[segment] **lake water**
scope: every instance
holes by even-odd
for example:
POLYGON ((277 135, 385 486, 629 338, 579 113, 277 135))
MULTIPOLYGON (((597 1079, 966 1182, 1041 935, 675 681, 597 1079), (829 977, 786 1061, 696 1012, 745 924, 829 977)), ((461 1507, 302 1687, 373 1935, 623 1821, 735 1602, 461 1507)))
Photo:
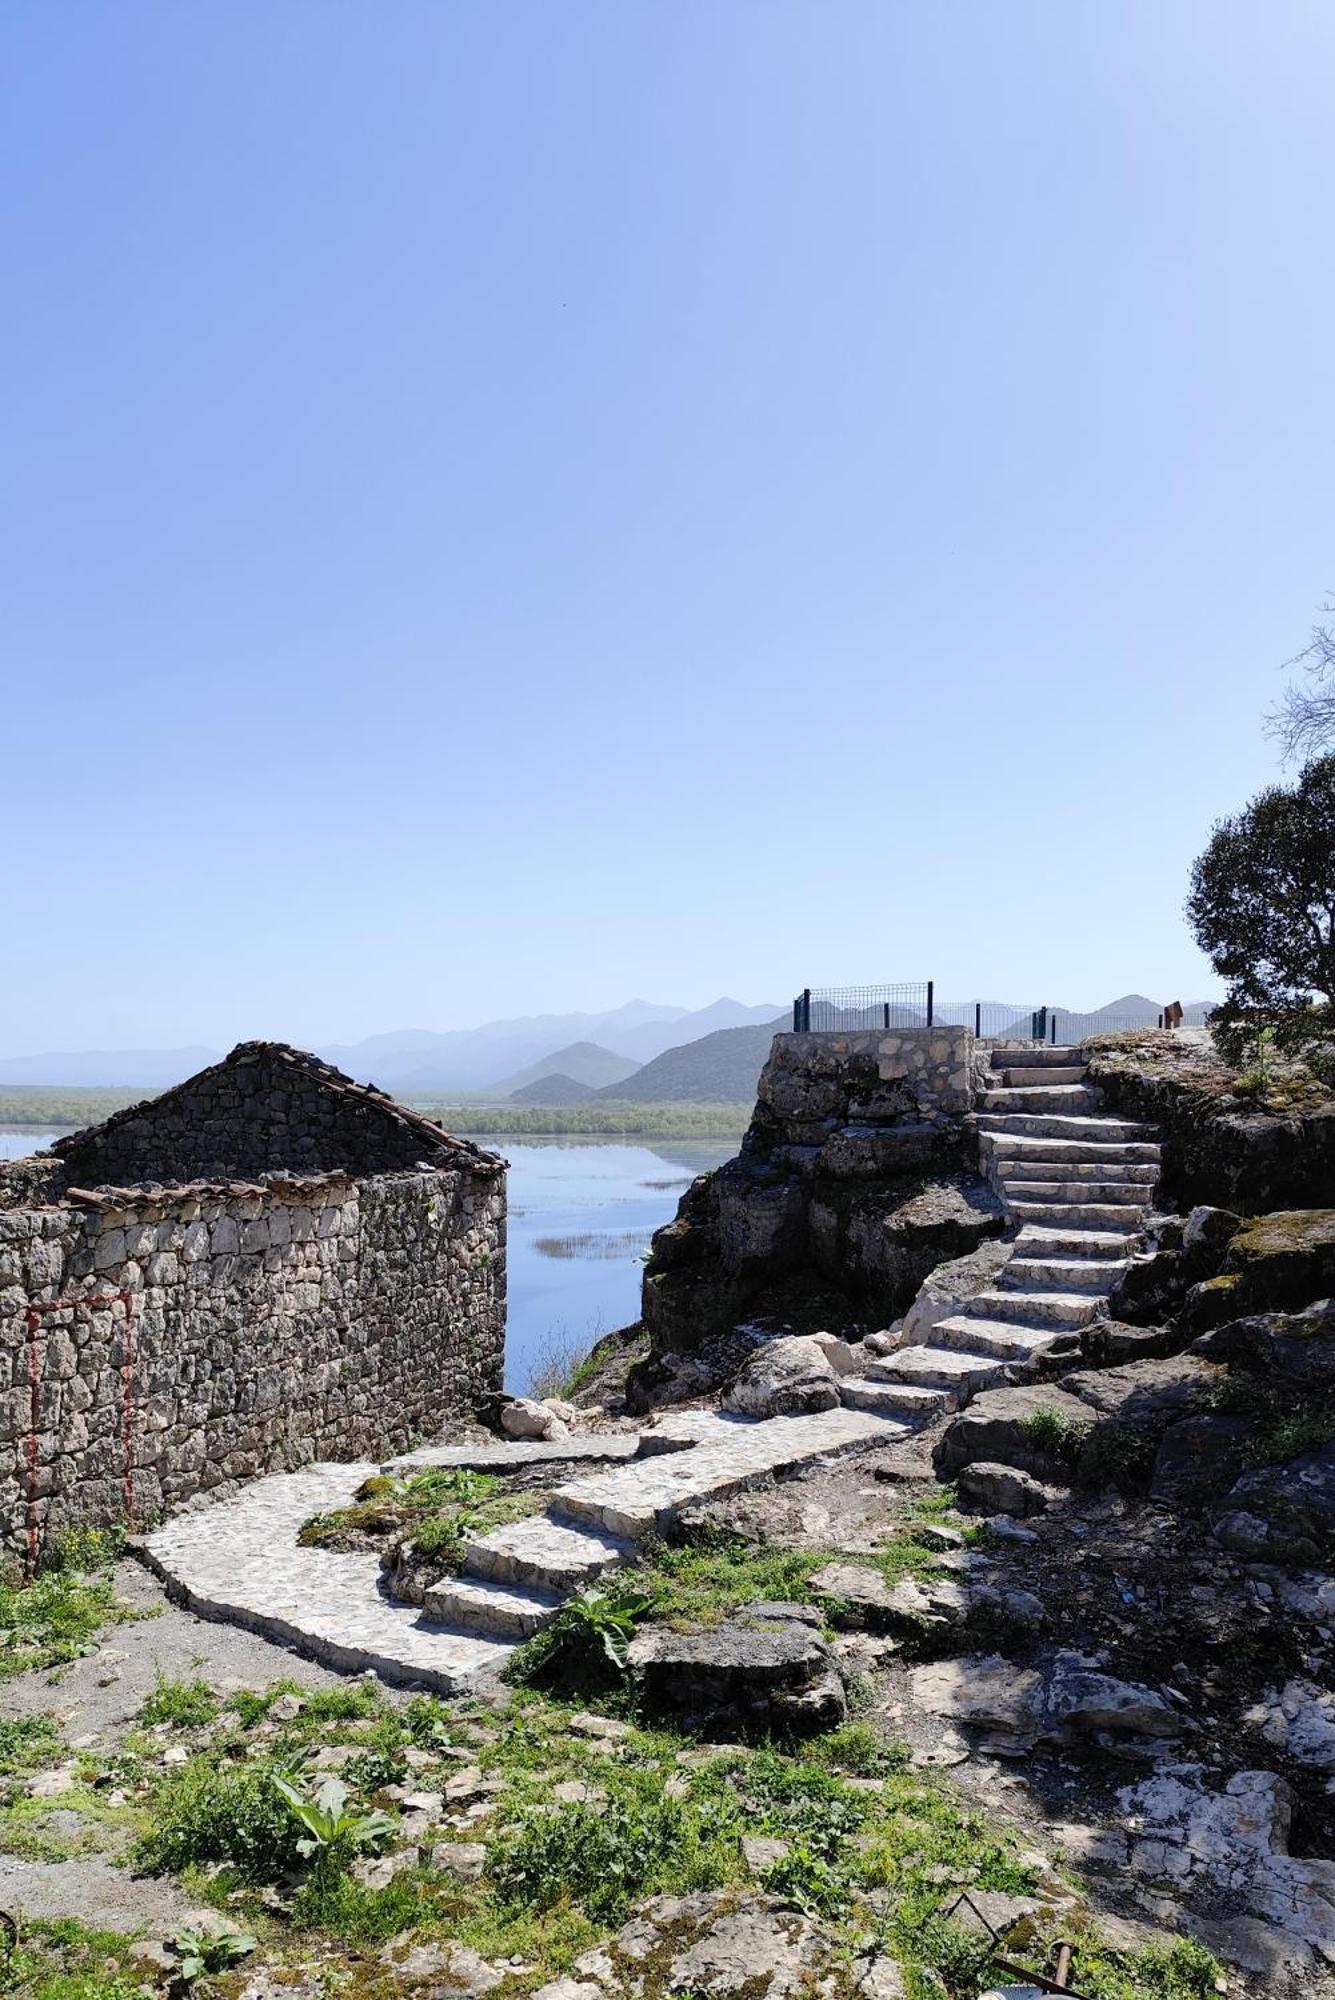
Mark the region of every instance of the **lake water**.
MULTIPOLYGON (((598 1138, 479 1138, 509 1159, 508 1301, 506 1387, 517 1394, 528 1388, 532 1372, 553 1350, 581 1355, 595 1339, 638 1318, 643 1255, 654 1230, 672 1217, 681 1194, 693 1177, 735 1155, 738 1141, 607 1141, 598 1138)), ((53 1143, 54 1132, 0 1132, 0 1158, 19 1158, 53 1143)))

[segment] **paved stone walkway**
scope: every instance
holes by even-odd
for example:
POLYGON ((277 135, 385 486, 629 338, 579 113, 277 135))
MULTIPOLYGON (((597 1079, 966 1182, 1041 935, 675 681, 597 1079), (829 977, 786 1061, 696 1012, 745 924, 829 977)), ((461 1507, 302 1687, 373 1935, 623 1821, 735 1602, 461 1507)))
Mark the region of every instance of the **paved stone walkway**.
POLYGON ((139 1549, 173 1596, 200 1615, 244 1626, 339 1669, 372 1670, 387 1680, 453 1694, 474 1675, 501 1666, 515 1645, 553 1615, 565 1594, 633 1553, 633 1537, 668 1523, 689 1501, 728 1492, 783 1469, 907 1434, 908 1421, 838 1408, 815 1416, 756 1420, 691 1410, 666 1419, 642 1436, 587 1437, 560 1443, 426 1448, 391 1462, 386 1469, 405 1471, 443 1464, 498 1469, 546 1462, 601 1461, 602 1469, 559 1485, 548 1512, 468 1543, 461 1576, 442 1580, 422 1611, 383 1595, 377 1556, 299 1547, 297 1532, 311 1515, 347 1505, 367 1478, 383 1469, 372 1461, 322 1465, 259 1480, 228 1501, 172 1521, 143 1540, 139 1549))

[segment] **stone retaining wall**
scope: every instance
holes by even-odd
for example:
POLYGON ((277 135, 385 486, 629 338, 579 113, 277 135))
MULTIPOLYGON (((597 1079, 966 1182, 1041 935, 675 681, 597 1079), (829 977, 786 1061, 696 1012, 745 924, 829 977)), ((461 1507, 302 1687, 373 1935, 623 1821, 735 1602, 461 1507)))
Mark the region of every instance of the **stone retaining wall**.
MULTIPOLYGON (((82 1135, 44 1173, 12 1176, 0 1220, 0 1543, 23 1547, 73 1521, 149 1520, 213 1489, 319 1458, 390 1455, 500 1387, 505 1331, 505 1190, 503 1162, 366 1093, 309 1059, 280 1049, 263 1060, 230 1058, 246 1075, 181 1087, 196 1103, 249 1097, 260 1125, 283 1076, 296 1069, 288 1132, 315 1131, 329 1149, 350 1151, 362 1173, 269 1171, 255 1178, 79 1188, 70 1169, 113 1158, 149 1170, 155 1106, 136 1107, 119 1130, 82 1135), (343 1101, 319 1116, 320 1089, 343 1101), (388 1152, 389 1170, 365 1172, 388 1152), (400 1166, 405 1152, 427 1157, 400 1166)), ((168 1092, 163 1117, 165 1163, 184 1172, 192 1165, 188 1108, 168 1092)), ((199 1138, 204 1155, 259 1158, 265 1141, 243 1116, 220 1145, 218 1124, 199 1138)))

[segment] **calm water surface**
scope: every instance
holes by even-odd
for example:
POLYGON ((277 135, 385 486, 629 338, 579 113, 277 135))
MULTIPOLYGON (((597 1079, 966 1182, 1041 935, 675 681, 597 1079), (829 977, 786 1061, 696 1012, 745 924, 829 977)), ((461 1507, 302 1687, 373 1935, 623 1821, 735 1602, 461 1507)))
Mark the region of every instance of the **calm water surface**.
MULTIPOLYGON (((693 1177, 734 1155, 738 1141, 617 1142, 599 1138, 479 1139, 509 1159, 508 1308, 506 1386, 515 1393, 528 1388, 533 1369, 554 1349, 580 1355, 599 1336, 638 1318, 642 1259, 653 1231, 672 1216, 682 1191, 693 1177)), ((0 1158, 19 1158, 51 1144, 56 1133, 0 1131, 0 1158)))

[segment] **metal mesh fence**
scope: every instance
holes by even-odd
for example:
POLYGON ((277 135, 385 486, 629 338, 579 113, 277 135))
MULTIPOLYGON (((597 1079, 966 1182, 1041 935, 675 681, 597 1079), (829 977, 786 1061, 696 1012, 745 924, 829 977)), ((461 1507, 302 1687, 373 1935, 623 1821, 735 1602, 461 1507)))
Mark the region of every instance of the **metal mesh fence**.
POLYGON ((968 1027, 980 1039, 1039 1042, 1060 1045, 1075 1044, 1090 1036, 1164 1025, 1164 1014, 1152 1002, 1080 1013, 1044 1004, 1014 1003, 980 1000, 937 1000, 934 981, 806 989, 793 1002, 793 1032, 839 1032, 939 1025, 968 1027))

